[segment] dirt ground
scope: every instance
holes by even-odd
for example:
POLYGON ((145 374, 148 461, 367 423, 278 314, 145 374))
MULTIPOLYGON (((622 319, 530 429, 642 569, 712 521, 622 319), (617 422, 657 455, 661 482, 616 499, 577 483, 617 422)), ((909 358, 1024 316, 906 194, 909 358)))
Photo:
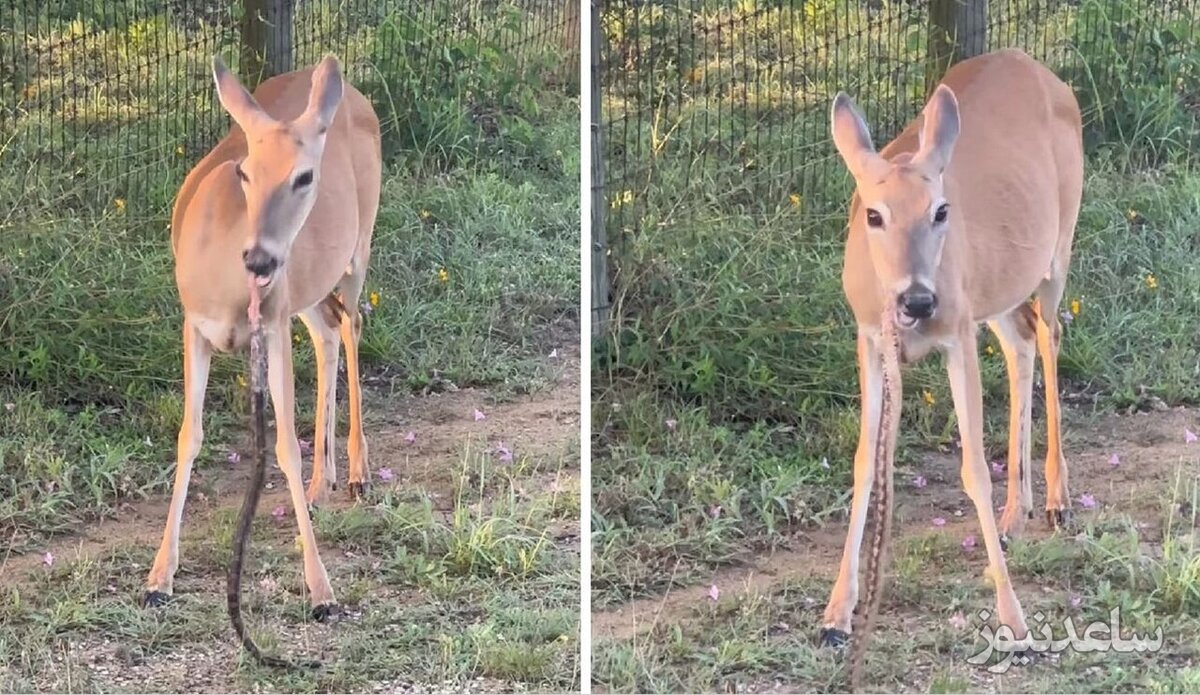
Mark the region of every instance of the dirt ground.
MULTIPOLYGON (((710 583, 674 589, 656 597, 632 601, 591 617, 594 642, 631 645, 636 653, 649 640, 678 628, 703 632, 722 622, 714 617, 739 608, 715 608, 709 586, 719 587, 721 605, 754 606, 771 596, 789 595, 804 623, 764 627, 763 633, 773 642, 784 639, 815 647, 828 592, 837 573, 846 532, 846 516, 840 515, 829 525, 795 534, 777 551, 746 564, 714 571, 710 583), (805 587, 797 597, 795 587, 805 587)), ((1164 506, 1182 491, 1180 486, 1200 480, 1200 443, 1185 442, 1185 431, 1200 432, 1200 412, 1184 409, 1145 413, 1088 417, 1075 412, 1066 413, 1066 448, 1076 528, 1081 528, 1101 513, 1127 515, 1135 520, 1142 544, 1162 543, 1164 506), (1088 494, 1097 502, 1093 509, 1084 509, 1078 500, 1088 494)), ((974 507, 961 488, 958 455, 932 452, 921 455, 921 465, 896 470, 897 503, 892 547, 933 532, 931 520, 940 516, 947 522, 940 530, 954 539, 954 546, 969 535, 979 535, 974 507), (928 483, 919 489, 910 481, 920 474, 928 483)), ((915 600, 890 600, 886 593, 879 630, 915 630, 931 618, 930 608, 915 600)), ((1045 502, 1043 464, 1034 448, 1034 519, 1027 522, 1024 538, 1035 544, 1054 535, 1041 513, 1045 502)), ((971 691, 1042 692, 1018 670, 1000 679, 980 669, 969 676, 971 691)), ((945 568, 945 579, 980 583, 987 563, 981 538, 976 549, 956 566, 945 568)), ((821 685, 775 679, 749 683, 735 676, 728 682, 740 692, 811 692, 821 685)), ((1051 590, 1027 577, 1013 577, 1018 596, 1029 605, 1051 590)), ((929 669, 906 661, 907 690, 928 692, 929 669)), ((1006 479, 993 476, 993 496, 998 518, 1005 499, 1006 479)), ((887 661, 887 647, 875 641, 876 658, 887 661)), ((889 593, 899 593, 893 560, 889 593)), ((920 596, 921 587, 906 587, 905 597, 920 596)), ((933 662, 946 655, 927 655, 933 662)), ((994 608, 990 602, 978 608, 994 608)))
MULTIPOLYGON (((528 476, 515 476, 519 495, 550 498, 579 493, 579 351, 560 350, 545 363, 548 387, 531 394, 499 397, 485 389, 463 388, 421 396, 385 398, 378 388, 366 390, 365 419, 373 492, 422 490, 438 515, 447 519, 456 508, 455 474, 463 471, 464 451, 493 452, 503 445, 521 462, 536 462, 528 476), (392 471, 391 480, 380 480, 381 469, 392 471)), ((233 677, 240 650, 224 615, 224 569, 211 561, 222 552, 207 546, 210 534, 240 508, 252 465, 240 439, 207 443, 213 452, 208 464, 196 465, 183 524, 180 567, 175 586, 176 604, 210 611, 200 631, 187 649, 132 650, 119 632, 89 630, 60 639, 48 664, 27 670, 41 672, 31 683, 47 690, 198 692, 244 691, 248 682, 233 677), (240 463, 210 462, 236 447, 244 452, 240 463)), ((36 592, 45 587, 49 571, 44 558, 51 553, 56 567, 99 568, 99 593, 120 596, 122 609, 144 610, 133 606, 158 545, 167 515, 169 495, 124 505, 117 514, 27 554, 0 556, 0 585, 36 592)), ((279 636, 282 651, 337 661, 337 634, 369 619, 363 616, 374 608, 377 615, 440 600, 408 587, 376 586, 368 599, 351 596, 364 569, 379 568, 380 560, 326 541, 319 547, 344 613, 330 624, 313 623, 302 618, 265 624, 251 617, 250 628, 279 636)), ((296 532, 285 481, 271 457, 248 557, 291 548, 296 532), (285 518, 272 518, 272 510, 286 509, 285 518)), ((422 683, 399 677, 354 682, 354 690, 371 692, 525 690, 532 686, 497 678, 473 677, 470 682, 422 683)), ((344 397, 339 403, 338 474, 341 485, 320 511, 342 512, 354 506, 346 489, 344 397)), ((559 518, 547 535, 556 551, 578 562, 579 528, 577 513, 559 518)), ((293 552, 282 560, 279 585, 304 605, 299 558, 293 552)), ((264 611, 252 575, 244 578, 244 612, 264 611)), ((295 686, 277 683, 255 686, 292 692, 295 686)), ((346 681, 326 680, 327 688, 341 689, 346 681)), ((402 629, 372 624, 372 630, 402 629)), ((305 451, 306 472, 312 451, 305 451)), ((306 690, 322 681, 309 680, 306 690)))
MULTIPOLYGON (((418 485, 441 498, 450 491, 452 477, 463 442, 473 438, 506 445, 510 448, 538 456, 557 453, 567 441, 579 438, 579 376, 577 355, 563 355, 558 377, 550 390, 490 406, 493 397, 487 390, 471 388, 391 400, 366 391, 365 418, 372 422, 366 426, 373 487, 381 485, 377 471, 386 467, 396 476, 388 484, 395 487, 418 485), (486 419, 478 422, 473 419, 473 411, 480 408, 486 419), (410 431, 417 436, 412 444, 404 441, 410 431)), ((73 536, 61 538, 38 552, 0 557, 0 577, 16 580, 42 565, 44 551, 59 557, 93 557, 132 540, 144 541, 157 550, 170 502, 169 494, 134 504, 126 504, 115 518, 101 520, 73 536)), ((192 475, 182 534, 187 535, 189 526, 210 518, 218 510, 239 509, 252 471, 248 459, 235 466, 197 466, 192 475)), ((279 505, 291 506, 285 480, 269 452, 266 488, 259 502, 260 517, 279 505)), ((345 413, 337 436, 340 456, 338 464, 339 489, 330 496, 327 506, 341 510, 352 504, 345 487, 347 465, 345 459, 345 413)), ((304 469, 308 472, 312 453, 306 450, 304 469)), ((216 448, 236 448, 233 441, 216 448)), ((273 429, 267 435, 273 444, 273 429)))

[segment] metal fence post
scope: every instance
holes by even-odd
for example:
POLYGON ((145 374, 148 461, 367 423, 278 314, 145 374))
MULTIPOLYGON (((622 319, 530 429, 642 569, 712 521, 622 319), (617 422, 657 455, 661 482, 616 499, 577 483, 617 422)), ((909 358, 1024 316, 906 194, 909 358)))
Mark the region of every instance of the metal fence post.
POLYGON ((292 67, 292 41, 295 0, 243 0, 243 16, 241 28, 242 48, 242 67, 239 71, 251 89, 264 79, 290 71, 292 67))
POLYGON ((592 270, 591 302, 592 306, 592 336, 601 336, 607 328, 609 315, 610 295, 607 235, 605 225, 605 190, 602 109, 602 67, 600 63, 600 43, 602 36, 599 5, 601 0, 590 0, 591 28, 591 50, 590 57, 591 91, 590 135, 592 154, 592 179, 591 186, 592 208, 590 224, 590 235, 592 270))
POLYGON ((926 74, 926 93, 930 94, 951 65, 967 58, 982 54, 987 49, 987 12, 988 0, 931 0, 929 13, 928 43, 929 47, 926 74))
POLYGON ((581 55, 581 15, 582 5, 581 0, 568 0, 566 4, 566 19, 562 39, 562 50, 567 59, 563 69, 568 77, 564 81, 569 85, 574 84, 579 74, 581 55))

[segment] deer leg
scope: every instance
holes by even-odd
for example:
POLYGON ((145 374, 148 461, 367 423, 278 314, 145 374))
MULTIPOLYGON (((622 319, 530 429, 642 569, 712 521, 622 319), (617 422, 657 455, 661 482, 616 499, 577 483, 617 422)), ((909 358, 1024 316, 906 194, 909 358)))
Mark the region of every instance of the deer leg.
POLYGON ((362 271, 357 271, 346 279, 342 294, 342 301, 345 311, 341 317, 340 334, 346 353, 350 429, 347 442, 349 465, 349 490, 354 497, 360 497, 367 487, 369 472, 367 462, 368 449, 362 423, 362 402, 358 347, 362 331, 362 318, 358 303, 365 278, 365 266, 362 271))
POLYGON ((1065 275, 1054 274, 1037 289, 1036 311, 1039 319, 1036 323, 1038 351, 1040 355, 1045 385, 1047 426, 1048 430, 1045 470, 1047 495, 1046 504, 1047 521, 1051 526, 1058 527, 1069 525, 1071 521, 1070 497, 1068 489, 1068 472, 1061 441, 1061 413, 1057 373, 1057 361, 1059 353, 1061 336, 1061 326, 1058 319, 1058 311, 1065 287, 1065 275))
POLYGON ((305 580, 311 595, 314 617, 319 620, 331 615, 337 604, 324 566, 320 558, 304 492, 300 450, 294 423, 294 380, 289 319, 285 317, 267 326, 268 381, 276 420, 276 454, 278 463, 286 478, 302 543, 305 580))
POLYGON ((318 505, 326 500, 330 490, 337 490, 336 455, 336 401, 339 346, 337 329, 338 319, 322 303, 301 313, 300 317, 308 329, 314 345, 317 370, 317 400, 315 421, 312 475, 306 497, 309 504, 318 505))
POLYGON ((837 578, 824 614, 824 624, 820 634, 820 642, 826 646, 840 646, 845 643, 852 628, 853 613, 858 597, 858 567, 874 471, 874 453, 879 435, 883 389, 881 355, 868 336, 860 329, 857 345, 861 400, 860 438, 854 461, 854 475, 850 522, 837 578))
POLYGON ((190 322, 185 319, 182 332, 183 336, 184 411, 177 443, 177 462, 171 502, 161 543, 147 581, 144 605, 151 606, 161 605, 173 593, 173 577, 178 565, 178 548, 184 508, 193 464, 203 441, 202 415, 212 353, 212 349, 208 342, 190 322))
POLYGON ((998 620, 1012 629, 1016 639, 1023 639, 1029 634, 1023 611, 1011 584, 992 506, 990 472, 984 455, 983 440, 983 401, 974 325, 969 329, 962 331, 956 343, 947 349, 947 365, 951 389, 962 442, 963 460, 961 473, 965 491, 975 506, 988 556, 990 573, 996 587, 998 620))
POLYGON ((1007 502, 1000 522, 999 532, 1003 538, 1019 536, 1033 510, 1031 479, 1031 410, 1036 328, 1036 314, 1028 304, 1022 304, 1012 312, 988 324, 999 340, 1005 358, 1009 384, 1010 414, 1009 429, 1007 502))

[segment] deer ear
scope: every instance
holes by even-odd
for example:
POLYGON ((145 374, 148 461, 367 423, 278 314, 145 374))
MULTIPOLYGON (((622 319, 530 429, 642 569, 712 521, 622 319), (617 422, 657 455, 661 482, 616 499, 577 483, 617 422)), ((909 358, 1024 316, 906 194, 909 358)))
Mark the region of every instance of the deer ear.
POLYGON ((914 163, 940 176, 949 164, 954 147, 960 131, 960 119, 957 99, 952 89, 942 84, 937 87, 922 113, 923 122, 920 134, 918 150, 913 159, 914 163))
POLYGON ((883 162, 873 146, 867 125, 850 97, 845 92, 838 92, 832 103, 831 112, 831 128, 834 145, 852 175, 856 180, 883 162))
POLYGON ((308 104, 303 118, 312 119, 320 130, 326 129, 332 124, 343 96, 343 82, 338 61, 334 56, 326 56, 314 70, 308 104))
POLYGON ((214 81, 220 103, 238 125, 245 131, 252 131, 273 120, 262 109, 233 73, 229 71, 219 57, 214 56, 212 63, 214 81))

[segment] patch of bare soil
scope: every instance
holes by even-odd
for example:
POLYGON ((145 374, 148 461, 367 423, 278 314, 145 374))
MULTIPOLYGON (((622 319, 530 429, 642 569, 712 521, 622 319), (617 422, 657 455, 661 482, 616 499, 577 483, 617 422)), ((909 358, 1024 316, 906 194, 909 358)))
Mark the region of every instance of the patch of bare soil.
MULTIPOLYGON (((1180 409, 1158 412, 1084 418, 1065 413, 1064 431, 1070 490, 1076 516, 1089 514, 1077 504, 1081 495, 1091 495, 1101 507, 1116 508, 1145 524, 1152 532, 1161 521, 1163 506, 1172 494, 1181 465, 1193 471, 1200 460, 1200 443, 1185 443, 1185 430, 1200 431, 1200 412, 1180 409), (1118 454, 1119 464, 1111 464, 1112 454, 1118 454)), ((933 517, 946 519, 945 531, 960 536, 978 532, 975 509, 961 487, 959 456, 934 452, 926 456, 919 469, 897 470, 894 545, 904 537, 928 532, 933 517), (918 489, 909 481, 918 474, 927 479, 927 486, 918 489)), ((836 577, 846 533, 845 520, 839 523, 796 534, 783 548, 748 565, 715 571, 711 583, 719 587, 723 596, 761 594, 773 586, 792 580, 819 578, 831 584, 836 577)), ((693 606, 708 600, 708 585, 673 589, 658 597, 640 599, 592 615, 592 633, 595 640, 627 641, 652 630, 659 624, 677 624, 688 621, 693 606)), ((1034 452, 1034 494, 1035 516, 1025 527, 1024 538, 1043 539, 1052 533, 1041 512, 1045 500, 1042 467, 1034 452)), ((1007 479, 993 482, 993 498, 998 517, 1006 496, 1007 479)), ((986 561, 982 555, 976 560, 982 573, 986 561)), ((821 606, 828 596, 818 596, 821 606)))

